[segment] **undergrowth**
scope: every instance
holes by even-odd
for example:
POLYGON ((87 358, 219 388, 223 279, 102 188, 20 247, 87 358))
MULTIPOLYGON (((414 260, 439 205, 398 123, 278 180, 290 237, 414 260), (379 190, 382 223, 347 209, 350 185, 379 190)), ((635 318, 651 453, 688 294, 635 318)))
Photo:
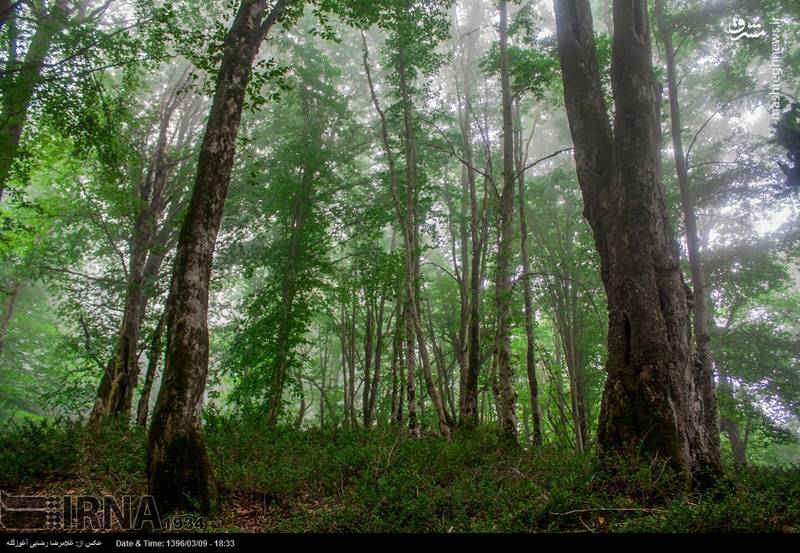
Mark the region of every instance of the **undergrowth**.
MULTIPOLYGON (((457 433, 452 443, 432 436, 411 440, 398 429, 300 431, 284 428, 269 430, 258 423, 215 417, 208 420, 206 439, 223 498, 220 512, 207 523, 211 531, 362 532, 774 532, 800 531, 800 468, 751 467, 725 475, 716 486, 701 493, 688 491, 663 460, 633 455, 600 461, 592 455, 560 450, 551 446, 510 448, 502 444, 492 428, 457 433)), ((0 433, 0 490, 63 493, 133 495, 146 493, 146 434, 139 429, 110 424, 92 429, 73 423, 27 421, 3 427, 0 433)))

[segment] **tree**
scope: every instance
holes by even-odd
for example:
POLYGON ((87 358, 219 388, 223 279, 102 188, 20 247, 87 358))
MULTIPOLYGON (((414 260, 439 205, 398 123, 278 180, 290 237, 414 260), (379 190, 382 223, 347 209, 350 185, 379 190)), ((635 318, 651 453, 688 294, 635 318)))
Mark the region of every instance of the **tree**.
MULTIPOLYGON (((13 56, 9 57, 2 82, 3 94, 0 133, 0 198, 5 190, 9 175, 18 152, 23 129, 27 121, 29 107, 33 98, 46 59, 57 35, 68 25, 73 6, 67 0, 55 0, 34 13, 37 22, 35 30, 31 37, 24 60, 18 61, 13 56)), ((7 6, 4 11, 13 18, 13 8, 7 6)), ((15 52, 17 48, 13 45, 9 52, 15 52)))
POLYGON ((123 314, 116 340, 114 352, 103 373, 91 419, 96 422, 112 417, 129 417, 139 374, 139 342, 140 332, 155 281, 159 275, 165 258, 174 245, 176 220, 183 207, 180 178, 174 177, 179 160, 173 160, 174 152, 185 152, 197 126, 197 117, 204 104, 196 98, 191 103, 185 77, 165 91, 159 110, 159 122, 155 130, 155 142, 149 159, 139 159, 139 166, 147 169, 133 171, 131 198, 133 218, 132 233, 129 240, 129 253, 124 267, 126 280, 123 314), (173 135, 170 131, 173 126, 180 131, 173 135))
POLYGON ((216 506, 216 490, 213 473, 203 441, 200 416, 208 370, 208 294, 213 255, 236 149, 236 140, 253 63, 262 43, 274 25, 285 18, 293 4, 291 0, 279 0, 269 9, 265 0, 243 0, 225 39, 214 97, 201 147, 194 189, 178 241, 166 325, 166 358, 162 382, 150 427, 148 449, 148 486, 162 513, 184 510, 212 511, 216 506))
POLYGON ((598 444, 603 451, 625 451, 634 448, 663 456, 687 476, 713 475, 721 470, 720 451, 705 425, 707 409, 713 408, 702 401, 704 375, 695 362, 690 329, 689 298, 678 262, 678 251, 667 216, 660 174, 660 138, 659 89, 653 73, 646 3, 642 0, 615 0, 613 7, 614 32, 611 77, 615 110, 613 131, 607 114, 593 37, 592 20, 588 0, 555 0, 557 32, 567 113, 574 144, 578 176, 585 203, 584 213, 591 226, 601 262, 601 272, 608 299, 609 318, 607 376, 598 429, 598 444))
MULTIPOLYGON (((468 237, 470 249, 462 252, 462 276, 465 299, 460 300, 467 329, 463 331, 465 343, 460 348, 465 351, 466 358, 463 362, 466 366, 462 371, 460 395, 460 424, 465 427, 477 426, 479 419, 478 399, 479 395, 479 378, 482 361, 481 350, 481 284, 485 258, 482 254, 488 239, 488 192, 484 186, 484 197, 482 203, 478 197, 476 169, 474 165, 473 130, 473 120, 476 116, 473 106, 473 98, 476 79, 473 66, 476 61, 476 38, 472 28, 480 27, 482 19, 479 7, 472 3, 468 21, 469 26, 461 49, 461 72, 460 93, 459 125, 461 133, 463 203, 469 203, 468 237)), ((462 250, 467 248, 467 228, 461 232, 462 250)))
POLYGON ((414 108, 412 99, 413 81, 420 69, 425 70, 436 64, 433 48, 447 34, 442 28, 442 16, 438 9, 429 13, 426 6, 408 2, 403 6, 396 6, 393 11, 394 24, 388 45, 391 53, 391 63, 395 71, 396 94, 400 102, 404 158, 403 189, 401 194, 395 159, 390 142, 386 115, 380 106, 369 69, 367 43, 363 34, 364 65, 374 106, 380 120, 382 142, 388 165, 391 196, 403 240, 405 259, 405 305, 406 341, 405 360, 407 365, 409 426, 412 435, 419 435, 414 404, 416 393, 416 348, 418 348, 428 393, 435 407, 440 434, 450 438, 450 430, 442 400, 435 385, 427 339, 423 330, 418 288, 420 279, 420 215, 419 211, 420 177, 417 155, 417 140, 413 117, 414 108))
POLYGON ((703 422, 712 447, 718 450, 720 446, 718 442, 720 428, 710 342, 709 319, 705 294, 706 286, 702 266, 700 250, 700 240, 697 229, 697 218, 694 199, 690 190, 688 168, 683 146, 681 118, 675 58, 675 50, 672 40, 672 33, 665 16, 662 0, 655 0, 655 13, 664 50, 669 98, 672 142, 685 229, 692 285, 694 292, 692 298, 693 325, 695 344, 701 372, 699 384, 703 403, 703 422))
POLYGON ((500 69, 502 96, 503 130, 503 184, 499 200, 499 230, 496 275, 496 297, 497 319, 496 351, 501 391, 499 415, 501 428, 506 439, 513 442, 517 440, 516 401, 517 396, 511 362, 510 334, 511 330, 511 308, 513 288, 512 277, 512 252, 514 233, 513 227, 515 191, 514 160, 513 100, 511 90, 508 53, 508 26, 507 1, 500 0, 500 69))

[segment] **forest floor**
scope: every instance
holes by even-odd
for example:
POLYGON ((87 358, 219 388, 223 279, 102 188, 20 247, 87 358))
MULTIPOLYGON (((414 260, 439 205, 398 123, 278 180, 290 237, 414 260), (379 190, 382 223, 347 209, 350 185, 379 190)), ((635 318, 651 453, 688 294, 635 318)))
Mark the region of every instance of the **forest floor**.
MULTIPOLYGON (((633 455, 601 463, 591 454, 578 454, 547 447, 534 449, 502 447, 492 428, 459 435, 450 444, 437 436, 410 441, 395 430, 318 431, 273 430, 218 418, 207 424, 207 443, 220 483, 221 499, 219 513, 207 520, 206 530, 240 532, 800 532, 800 468, 752 467, 725 475, 714 489, 688 493, 662 460, 643 459, 633 455)), ((4 429, 0 437, 0 490, 15 495, 59 496, 64 495, 145 495, 145 434, 140 429, 126 430, 111 426, 90 431, 78 425, 31 423, 4 429)))

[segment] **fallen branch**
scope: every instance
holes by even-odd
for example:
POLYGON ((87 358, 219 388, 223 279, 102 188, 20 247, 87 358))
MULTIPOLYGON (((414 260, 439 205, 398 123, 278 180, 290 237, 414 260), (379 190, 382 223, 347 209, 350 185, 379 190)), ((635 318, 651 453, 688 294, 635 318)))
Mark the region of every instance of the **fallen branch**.
POLYGON ((550 515, 557 516, 565 516, 574 514, 587 513, 599 511, 624 512, 643 512, 647 513, 664 512, 664 509, 646 508, 600 508, 572 510, 567 512, 559 513, 555 513, 551 512, 550 515))

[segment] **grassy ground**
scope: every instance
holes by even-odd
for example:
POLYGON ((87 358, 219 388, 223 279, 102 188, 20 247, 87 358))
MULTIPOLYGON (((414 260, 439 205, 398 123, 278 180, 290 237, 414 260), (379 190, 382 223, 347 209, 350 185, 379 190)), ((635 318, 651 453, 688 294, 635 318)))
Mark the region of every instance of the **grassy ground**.
MULTIPOLYGON (((219 513, 207 521, 209 531, 367 532, 800 532, 800 466, 790 469, 754 467, 726 475, 715 488, 701 494, 684 492, 679 480, 661 461, 630 456, 601 464, 590 454, 582 455, 546 447, 535 450, 502 448, 491 428, 460 435, 450 444, 435 436, 411 441, 394 431, 301 432, 285 429, 266 431, 261 427, 217 418, 207 429, 207 443, 217 472, 223 499, 219 513)), ((0 489, 9 492, 42 495, 145 495, 145 433, 108 426, 90 433, 80 426, 28 421, 0 433, 0 489)))

